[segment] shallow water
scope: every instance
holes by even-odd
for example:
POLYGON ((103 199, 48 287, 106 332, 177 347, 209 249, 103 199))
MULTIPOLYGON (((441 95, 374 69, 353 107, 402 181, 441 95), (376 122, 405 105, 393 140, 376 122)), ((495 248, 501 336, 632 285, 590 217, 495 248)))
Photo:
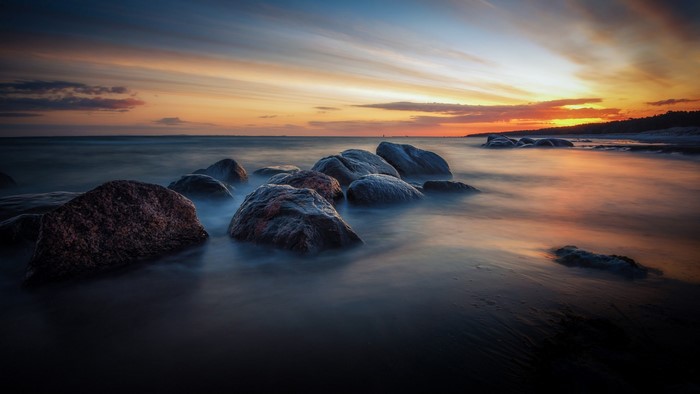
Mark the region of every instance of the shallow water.
MULTIPOLYGON (((52 384, 32 378, 39 374, 70 389, 122 389, 136 385, 145 390, 193 392, 220 388, 264 391, 305 387, 327 391, 445 390, 454 388, 521 389, 538 342, 552 332, 552 324, 562 307, 595 313, 615 312, 641 319, 640 305, 677 309, 676 299, 686 299, 684 308, 696 312, 700 267, 700 161, 697 157, 565 149, 549 150, 482 150, 480 139, 393 139, 437 152, 449 162, 455 178, 483 190, 481 194, 429 198, 420 203, 395 207, 361 208, 341 203, 337 210, 366 243, 361 247, 306 257, 232 241, 225 230, 239 203, 265 179, 252 176, 250 184, 236 188, 234 202, 222 204, 196 202, 199 215, 211 237, 206 244, 152 262, 87 281, 58 284, 28 291, 19 286, 30 251, 3 250, 0 272, 0 368, 8 373, 12 384, 40 390, 52 384), (560 266, 552 261, 549 249, 569 244, 599 253, 627 255, 648 266, 662 270, 665 274, 632 281, 605 272, 560 266)), ((381 140, 368 138, 216 137, 104 137, 0 139, 0 170, 13 176, 21 185, 0 195, 66 190, 83 192, 111 179, 132 179, 166 185, 179 176, 232 156, 250 172, 265 165, 293 164, 308 170, 318 159, 353 147, 373 151, 381 140)))

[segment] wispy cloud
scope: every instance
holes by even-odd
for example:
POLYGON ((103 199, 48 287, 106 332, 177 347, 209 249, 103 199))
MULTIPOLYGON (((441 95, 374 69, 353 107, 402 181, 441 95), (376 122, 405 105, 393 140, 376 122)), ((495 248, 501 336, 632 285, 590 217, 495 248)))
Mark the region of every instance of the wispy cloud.
POLYGON ((646 104, 654 106, 661 106, 678 104, 685 103, 697 102, 700 101, 700 100, 696 99, 690 99, 683 98, 679 99, 669 99, 652 102, 647 102, 646 104))
POLYGON ((326 106, 316 106, 314 108, 320 111, 339 111, 340 109, 341 108, 326 106))
POLYGON ((168 126, 216 126, 211 123, 195 122, 182 120, 180 117, 163 117, 163 118, 153 121, 153 123, 168 126))
POLYGON ((262 115, 264 116, 260 116, 257 118, 264 119, 270 119, 277 118, 277 115, 262 115))
POLYGON ((57 111, 109 111, 124 112, 132 109, 137 106, 145 104, 142 100, 134 97, 116 98, 106 98, 101 95, 124 95, 130 92, 126 87, 118 86, 111 87, 103 86, 92 86, 81 83, 62 81, 48 81, 35 80, 31 81, 17 81, 10 83, 0 83, 0 113, 10 114, 5 117, 31 117, 34 112, 57 111))
POLYGON ((378 104, 359 105, 357 107, 382 109, 387 110, 435 113, 448 116, 416 116, 412 118, 414 122, 422 124, 503 122, 516 121, 538 121, 556 119, 583 119, 590 118, 613 119, 620 116, 620 109, 614 108, 596 108, 590 107, 572 108, 568 106, 580 106, 586 104, 603 102, 600 98, 580 98, 578 99, 565 99, 531 103, 519 105, 472 105, 445 103, 426 103, 398 102, 378 104))

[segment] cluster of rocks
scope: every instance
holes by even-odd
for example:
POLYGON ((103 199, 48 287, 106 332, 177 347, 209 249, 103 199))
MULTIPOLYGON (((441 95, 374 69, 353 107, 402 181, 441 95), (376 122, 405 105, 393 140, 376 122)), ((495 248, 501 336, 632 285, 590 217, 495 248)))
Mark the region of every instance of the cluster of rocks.
MULTIPOLYGON (((209 236, 197 218, 194 204, 189 198, 197 200, 229 200, 233 198, 234 185, 248 182, 247 170, 230 157, 181 177, 166 188, 158 185, 122 180, 108 182, 86 193, 58 192, 0 198, 0 235, 4 244, 34 243, 35 249, 27 270, 26 283, 32 284, 61 279, 79 277, 157 257, 204 241, 209 236)), ((445 180, 427 181, 421 185, 407 183, 402 177, 423 176, 450 177, 451 173, 447 162, 437 154, 410 146, 382 142, 377 149, 377 154, 362 150, 352 149, 319 160, 311 170, 303 171, 292 165, 264 167, 253 173, 258 176, 271 176, 264 184, 248 194, 232 218, 228 230, 229 235, 236 240, 269 245, 306 254, 363 243, 361 239, 336 211, 335 204, 347 196, 348 203, 362 205, 379 205, 413 201, 423 199, 423 192, 472 192, 478 190, 460 182, 445 180)))
POLYGON ((542 148, 563 147, 572 147, 575 145, 568 140, 556 138, 548 138, 536 139, 525 137, 518 139, 512 138, 502 135, 488 135, 486 143, 482 144, 482 147, 494 149, 509 148, 529 148, 538 147, 542 148))

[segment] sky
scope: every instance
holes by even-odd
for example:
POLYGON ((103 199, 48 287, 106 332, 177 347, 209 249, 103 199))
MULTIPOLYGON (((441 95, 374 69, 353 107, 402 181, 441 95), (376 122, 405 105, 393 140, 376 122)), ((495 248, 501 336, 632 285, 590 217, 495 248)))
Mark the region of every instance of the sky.
POLYGON ((700 110, 700 0, 489 0, 317 1, 311 0, 277 1, 15 1, 0 1, 0 136, 142 134, 392 136, 459 136, 484 132, 531 129, 643 117, 675 110, 700 110))

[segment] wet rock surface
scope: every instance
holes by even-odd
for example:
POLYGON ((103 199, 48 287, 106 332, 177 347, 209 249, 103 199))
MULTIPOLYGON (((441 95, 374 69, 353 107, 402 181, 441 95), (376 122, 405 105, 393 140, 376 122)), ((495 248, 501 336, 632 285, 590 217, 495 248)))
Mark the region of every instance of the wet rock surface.
POLYGON ((324 250, 351 246, 362 242, 360 238, 339 215, 331 203, 313 190, 296 188, 288 185, 273 185, 267 184, 261 186, 250 194, 246 198, 231 220, 228 231, 230 236, 237 240, 269 245, 305 254, 314 254, 324 250))
POLYGON ((377 174, 367 175, 353 182, 349 187, 347 191, 347 197, 349 202, 360 205, 380 205, 413 201, 422 199, 424 196, 420 191, 406 182, 400 179, 385 175, 377 174))
POLYGON ((229 199, 233 198, 230 189, 222 182, 210 176, 202 174, 188 174, 183 176, 178 180, 171 183, 168 188, 184 195, 189 198, 218 200, 216 199, 229 199))
POLYGON ((232 159, 229 158, 218 161, 205 169, 201 169, 194 171, 194 174, 201 174, 208 175, 223 182, 230 184, 240 183, 244 183, 248 181, 248 176, 246 170, 238 163, 232 159))
POLYGON ((334 203, 340 200, 344 197, 343 191, 338 181, 334 178, 318 171, 308 170, 296 172, 292 174, 279 174, 274 176, 267 181, 271 184, 288 185, 297 188, 304 188, 313 189, 328 201, 334 203))
POLYGON ((110 181, 74 199, 55 210, 44 215, 34 255, 28 266, 26 284, 32 284, 87 275, 159 256, 204 241, 208 236, 198 219, 192 202, 180 194, 161 186, 133 181, 110 181))
POLYGON ((4 220, 22 214, 36 213, 39 214, 49 212, 61 206, 67 202, 80 195, 82 193, 58 191, 46 193, 28 194, 0 197, 0 220, 4 220))
POLYGON ((626 256, 597 254, 584 250, 572 245, 568 245, 553 251, 556 257, 555 261, 564 265, 591 268, 605 270, 617 274, 631 278, 645 278, 649 273, 662 274, 659 270, 652 269, 644 266, 638 263, 634 260, 626 256))
POLYGON ((377 155, 380 156, 395 168, 401 176, 440 175, 452 175, 448 164, 444 159, 434 152, 423 150, 407 144, 396 144, 384 141, 380 143, 376 150, 377 155))
POLYGON ((253 172, 256 175, 265 177, 269 177, 274 175, 283 173, 285 174, 289 174, 297 172, 301 170, 299 167, 292 165, 279 165, 277 166, 269 166, 258 169, 253 172))
POLYGON ((374 174, 383 174, 393 176, 398 178, 400 175, 396 169, 379 156, 367 151, 356 149, 350 149, 344 151, 339 155, 325 157, 318 161, 312 168, 312 170, 321 172, 333 177, 338 180, 341 185, 348 185, 354 181, 365 175, 374 174))
POLYGON ((438 180, 436 181, 428 181, 424 182, 423 187, 423 191, 427 193, 468 193, 479 192, 479 189, 464 183, 456 181, 438 180))

